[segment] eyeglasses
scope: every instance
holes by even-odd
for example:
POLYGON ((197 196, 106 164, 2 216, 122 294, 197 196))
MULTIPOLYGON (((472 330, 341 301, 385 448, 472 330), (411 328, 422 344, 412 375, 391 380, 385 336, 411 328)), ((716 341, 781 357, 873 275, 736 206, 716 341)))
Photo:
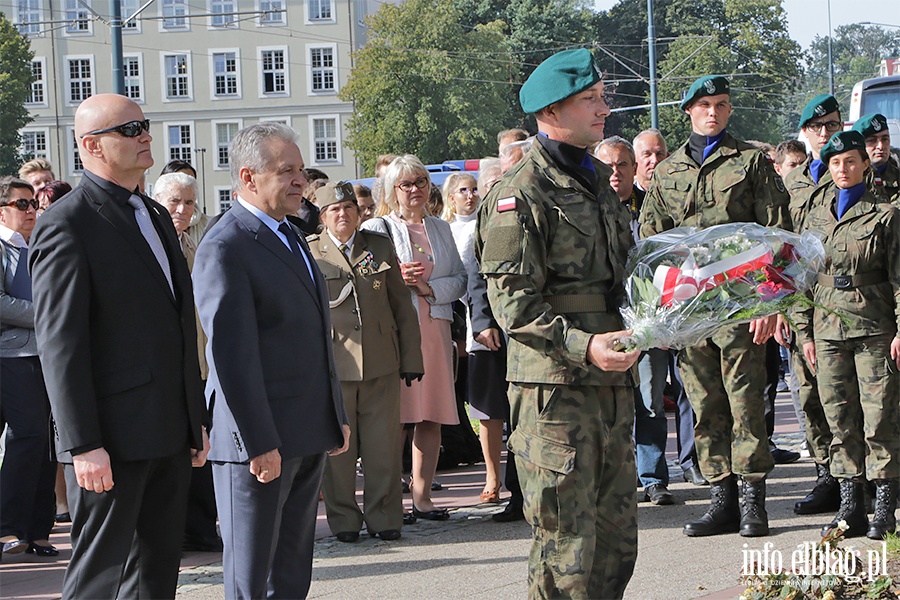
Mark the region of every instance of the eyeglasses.
POLYGON ((407 192, 412 191, 413 187, 420 189, 424 189, 429 183, 429 178, 425 177, 421 177, 412 182, 405 181, 396 186, 398 188, 402 191, 407 192))
POLYGON ((7 202, 1 205, 5 207, 14 206, 19 210, 24 212, 28 210, 29 206, 34 209, 37 210, 40 206, 38 201, 34 199, 29 200, 21 198, 16 200, 7 202))
POLYGON ((470 188, 462 187, 457 190, 457 193, 466 195, 470 195, 474 196, 478 195, 478 191, 477 187, 470 188))
POLYGON ((83 134, 82 138, 88 135, 96 135, 114 132, 118 133, 125 137, 131 138, 140 136, 143 131, 149 132, 150 128, 150 122, 148 118, 147 120, 137 120, 109 128, 97 130, 83 134))
POLYGON ((815 122, 809 122, 803 127, 817 133, 824 127, 827 132, 832 133, 839 131, 843 124, 839 121, 819 121, 815 122))

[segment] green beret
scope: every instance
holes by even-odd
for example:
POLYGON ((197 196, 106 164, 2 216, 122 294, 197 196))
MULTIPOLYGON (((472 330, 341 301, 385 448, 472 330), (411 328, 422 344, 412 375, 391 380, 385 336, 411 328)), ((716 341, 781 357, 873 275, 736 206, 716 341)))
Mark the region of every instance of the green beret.
POLYGON ((525 113, 535 113, 552 104, 563 100, 593 86, 601 80, 601 74, 594 64, 593 58, 589 50, 583 48, 559 52, 544 60, 531 74, 520 89, 519 96, 521 107, 525 113))
POLYGON ((856 149, 862 150, 865 154, 865 139, 859 131, 849 130, 836 133, 831 137, 826 145, 821 148, 820 155, 820 160, 827 165, 829 160, 833 156, 838 155, 856 149))
POLYGON ((334 182, 330 181, 315 191, 315 202, 318 207, 322 209, 329 205, 349 200, 358 205, 358 202, 352 186, 349 182, 342 181, 334 182))
POLYGON ((728 80, 724 76, 714 75, 700 77, 691 85, 684 97, 680 106, 682 110, 686 110, 694 101, 702 97, 724 94, 730 95, 730 85, 728 80))
POLYGON ((853 126, 852 130, 857 131, 862 134, 864 139, 873 136, 887 129, 887 121, 886 117, 878 113, 874 113, 860 117, 853 126))
POLYGON ((839 106, 838 102, 834 96, 826 94, 822 94, 812 99, 803 109, 800 120, 800 128, 804 127, 808 122, 817 117, 821 117, 827 114, 838 111, 839 113, 839 106))

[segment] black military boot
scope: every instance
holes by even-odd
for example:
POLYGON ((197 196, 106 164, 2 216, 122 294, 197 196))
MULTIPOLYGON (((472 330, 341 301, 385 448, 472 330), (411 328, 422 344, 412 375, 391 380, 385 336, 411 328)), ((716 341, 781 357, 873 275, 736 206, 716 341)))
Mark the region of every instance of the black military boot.
POLYGON ((840 494, 839 483, 831 474, 827 465, 816 464, 817 480, 813 490, 803 499, 795 503, 794 512, 801 515, 825 513, 837 511, 840 506, 840 494))
POLYGON ((869 524, 869 528, 866 535, 869 539, 878 540, 883 540, 888 533, 893 533, 896 528, 896 521, 895 512, 898 500, 898 489, 899 485, 897 480, 876 480, 875 508, 873 517, 869 524))
POLYGON ((765 508, 766 490, 765 479, 755 482, 742 481, 741 517, 740 522, 740 535, 746 537, 754 537, 767 536, 769 532, 767 513, 765 508))
POLYGON ((710 483, 711 504, 707 512, 697 520, 689 522, 684 526, 683 533, 688 536, 695 537, 737 532, 740 527, 741 518, 737 496, 737 479, 732 475, 721 481, 710 483))
POLYGON ((822 529, 822 536, 827 535, 830 530, 836 527, 841 520, 845 521, 849 528, 843 534, 845 538, 859 537, 865 534, 868 526, 865 505, 865 498, 864 483, 846 479, 839 481, 840 493, 840 506, 834 519, 822 529))

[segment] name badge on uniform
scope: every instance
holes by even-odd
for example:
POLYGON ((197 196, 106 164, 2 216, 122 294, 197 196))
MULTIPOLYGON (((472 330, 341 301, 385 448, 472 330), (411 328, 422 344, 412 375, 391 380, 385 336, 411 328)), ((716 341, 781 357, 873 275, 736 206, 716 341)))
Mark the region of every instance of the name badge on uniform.
POLYGON ((497 206, 497 212, 501 213, 513 210, 515 210, 516 204, 516 197, 507 197, 499 200, 497 206))

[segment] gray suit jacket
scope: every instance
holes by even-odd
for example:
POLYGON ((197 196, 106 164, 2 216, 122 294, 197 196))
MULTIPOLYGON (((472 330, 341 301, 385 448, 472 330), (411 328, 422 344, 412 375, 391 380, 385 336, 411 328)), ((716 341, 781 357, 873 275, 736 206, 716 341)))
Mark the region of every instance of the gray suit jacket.
POLYGON ((15 273, 19 263, 20 249, 0 240, 0 300, 0 358, 15 358, 37 356, 37 345, 34 327, 34 307, 32 301, 11 296, 6 291, 7 274, 11 277, 15 273))
POLYGON ((347 423, 332 350, 327 287, 299 230, 293 227, 300 245, 310 258, 316 280, 314 287, 301 257, 293 255, 277 235, 238 202, 205 235, 196 254, 193 273, 198 308, 204 332, 208 334, 207 355, 210 370, 207 386, 207 402, 211 418, 211 461, 241 463, 277 448, 283 460, 315 454, 343 445, 341 425, 347 423))

